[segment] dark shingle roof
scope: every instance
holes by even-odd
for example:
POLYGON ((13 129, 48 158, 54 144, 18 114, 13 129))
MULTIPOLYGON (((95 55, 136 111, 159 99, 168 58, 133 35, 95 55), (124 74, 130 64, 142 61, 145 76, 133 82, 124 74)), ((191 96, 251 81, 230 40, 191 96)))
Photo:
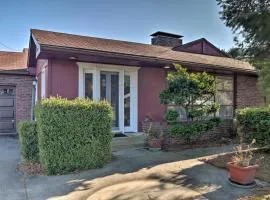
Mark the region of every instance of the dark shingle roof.
POLYGON ((230 58, 213 56, 198 54, 183 52, 175 51, 170 48, 166 47, 132 42, 116 40, 100 38, 77 35, 56 32, 40 30, 32 29, 31 32, 34 37, 40 45, 47 45, 52 46, 73 48, 87 50, 98 51, 103 52, 116 53, 126 55, 139 56, 152 58, 159 59, 172 60, 175 62, 184 62, 198 64, 210 65, 214 68, 226 68, 234 70, 249 71, 255 71, 253 66, 246 62, 237 60, 230 58))

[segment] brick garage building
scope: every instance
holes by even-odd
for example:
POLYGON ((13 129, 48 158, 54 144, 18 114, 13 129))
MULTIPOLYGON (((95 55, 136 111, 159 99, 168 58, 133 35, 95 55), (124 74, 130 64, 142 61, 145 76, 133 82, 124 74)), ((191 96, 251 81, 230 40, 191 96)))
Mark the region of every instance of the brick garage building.
POLYGON ((0 134, 12 134, 16 133, 16 127, 19 121, 23 120, 27 120, 31 119, 32 115, 33 87, 33 82, 34 78, 29 72, 27 68, 28 50, 24 48, 23 52, 0 52, 0 134))

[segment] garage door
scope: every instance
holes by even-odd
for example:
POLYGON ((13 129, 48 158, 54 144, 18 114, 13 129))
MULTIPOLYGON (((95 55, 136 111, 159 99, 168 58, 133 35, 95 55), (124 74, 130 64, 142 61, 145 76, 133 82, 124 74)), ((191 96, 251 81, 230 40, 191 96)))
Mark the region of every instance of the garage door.
POLYGON ((15 87, 7 86, 0 86, 0 134, 3 133, 11 133, 15 132, 15 87))

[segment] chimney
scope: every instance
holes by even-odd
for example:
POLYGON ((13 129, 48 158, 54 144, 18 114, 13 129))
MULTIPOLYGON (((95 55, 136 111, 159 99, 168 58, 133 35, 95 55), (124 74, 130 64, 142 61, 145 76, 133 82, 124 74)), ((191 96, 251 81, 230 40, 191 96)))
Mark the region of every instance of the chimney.
POLYGON ((183 36, 170 33, 158 31, 150 35, 151 37, 152 35, 151 44, 154 45, 158 45, 160 46, 173 47, 171 48, 182 45, 182 38, 183 36))

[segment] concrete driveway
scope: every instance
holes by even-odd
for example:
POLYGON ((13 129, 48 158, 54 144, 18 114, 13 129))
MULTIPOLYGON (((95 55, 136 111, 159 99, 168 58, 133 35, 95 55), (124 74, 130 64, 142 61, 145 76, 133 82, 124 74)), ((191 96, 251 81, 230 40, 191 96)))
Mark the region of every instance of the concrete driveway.
POLYGON ((25 180, 23 176, 16 171, 16 167, 20 160, 20 158, 18 140, 16 137, 1 136, 0 139, 0 199, 23 200, 27 199, 26 194, 25 180))
POLYGON ((179 199, 208 199, 231 200, 236 199, 241 195, 249 193, 251 191, 231 187, 227 182, 227 172, 196 160, 199 157, 232 150, 232 146, 187 150, 179 152, 155 152, 149 151, 140 147, 134 148, 114 148, 112 161, 100 169, 94 169, 68 175, 56 176, 38 176, 26 177, 16 171, 16 165, 20 160, 18 142, 16 138, 6 137, 0 137, 0 182, 1 186, 0 191, 0 199, 19 200, 42 200, 46 199, 61 200, 81 199, 106 200, 110 199, 121 200, 130 200, 141 199, 145 200, 158 199, 174 200, 179 199))

